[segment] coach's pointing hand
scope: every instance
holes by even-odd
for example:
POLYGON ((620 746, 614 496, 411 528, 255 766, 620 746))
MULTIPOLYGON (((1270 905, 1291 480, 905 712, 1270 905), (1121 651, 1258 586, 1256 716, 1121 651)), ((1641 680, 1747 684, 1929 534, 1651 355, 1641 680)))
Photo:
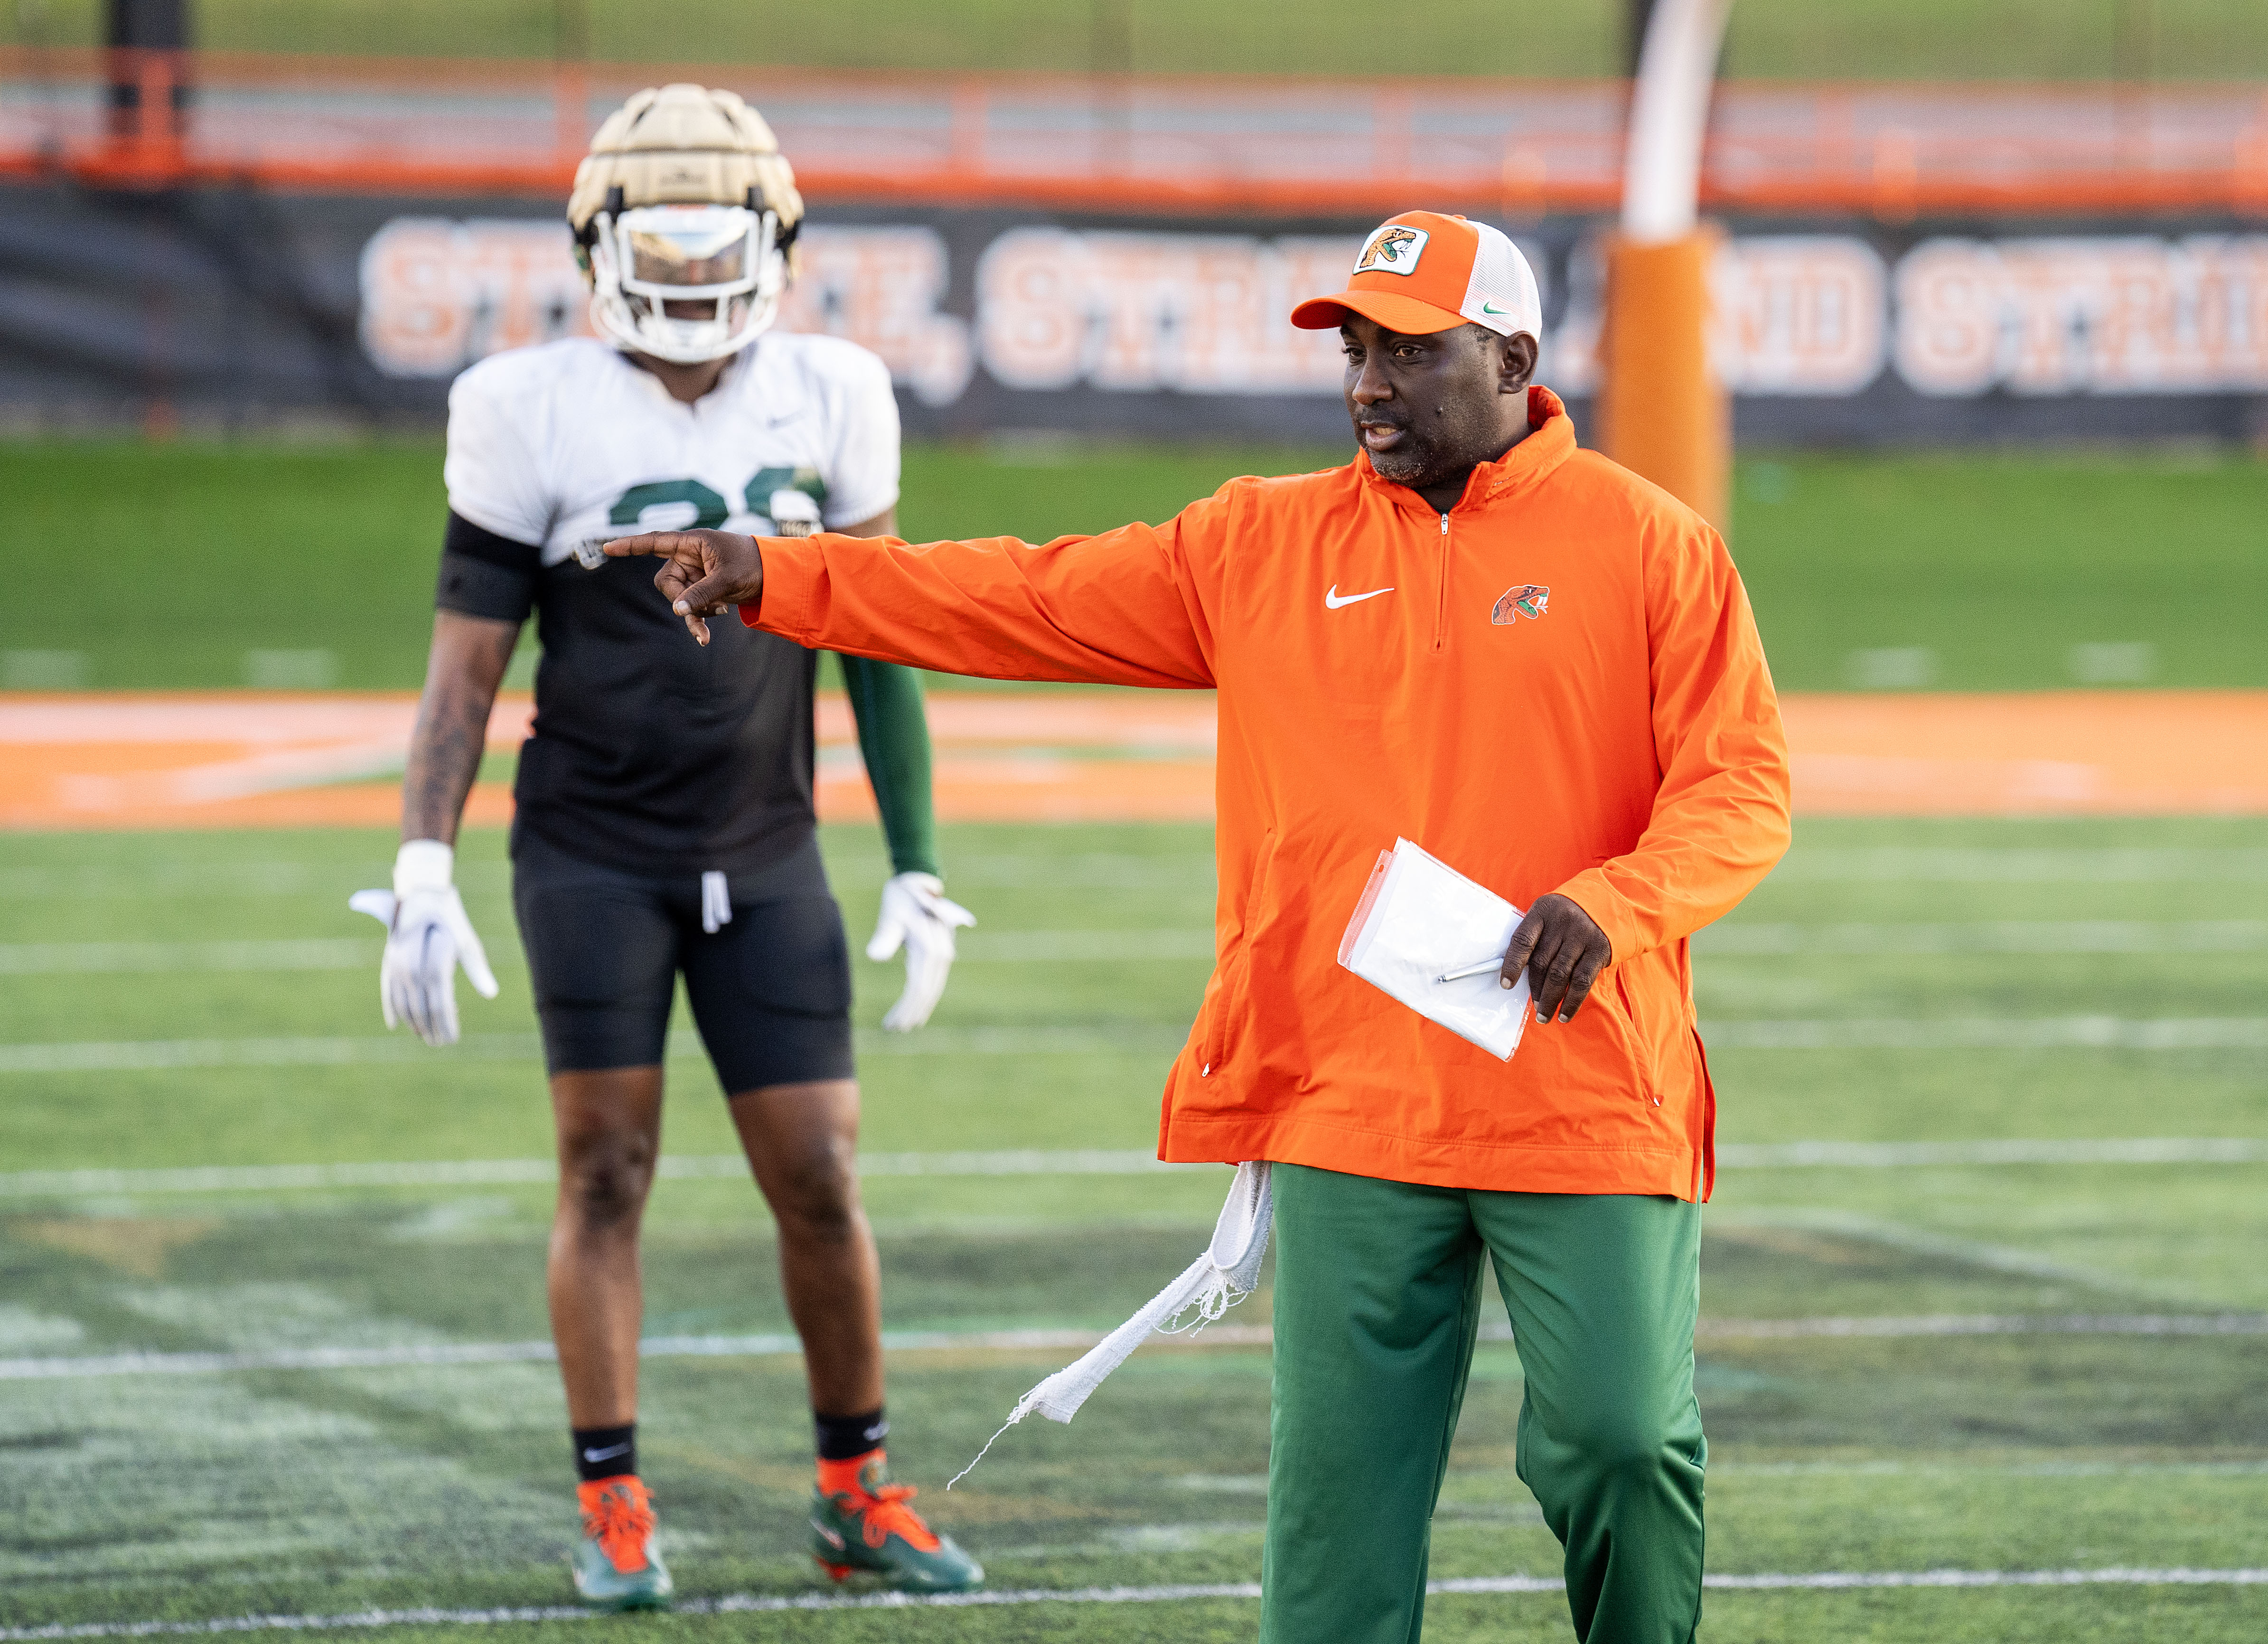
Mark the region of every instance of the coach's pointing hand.
POLYGON ((1503 987, 1513 988, 1522 969, 1527 969, 1537 1023, 1572 1021, 1587 995, 1599 972, 1611 962, 1611 941, 1579 904, 1565 896, 1551 894, 1538 897, 1513 934, 1500 972, 1503 987))
POLYGON ((727 615, 734 606, 760 604, 764 568, 757 539, 714 528, 649 534, 606 542, 603 551, 611 557, 652 554, 665 559, 653 581, 701 645, 710 642, 705 616, 727 615))

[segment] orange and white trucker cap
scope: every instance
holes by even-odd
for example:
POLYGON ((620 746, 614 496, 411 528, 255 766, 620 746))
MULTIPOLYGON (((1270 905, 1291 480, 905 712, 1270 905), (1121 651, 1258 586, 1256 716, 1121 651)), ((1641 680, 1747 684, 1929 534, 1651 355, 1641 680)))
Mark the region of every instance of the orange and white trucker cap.
POLYGON ((1339 327, 1349 309, 1390 330, 1409 335, 1435 334, 1471 321, 1506 336, 1523 332, 1542 340, 1541 300, 1532 269, 1513 243, 1498 229, 1456 216, 1412 210, 1389 219, 1367 236, 1345 291, 1301 302, 1290 315, 1295 328, 1321 330, 1339 327))

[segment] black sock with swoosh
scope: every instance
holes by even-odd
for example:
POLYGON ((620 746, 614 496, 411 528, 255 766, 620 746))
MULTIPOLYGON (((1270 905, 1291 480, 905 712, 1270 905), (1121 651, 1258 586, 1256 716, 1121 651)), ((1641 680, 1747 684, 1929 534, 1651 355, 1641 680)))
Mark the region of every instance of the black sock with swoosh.
POLYGON ((841 1461, 859 1458, 880 1446, 889 1429, 883 1407, 877 1406, 873 1412, 846 1416, 832 1416, 814 1411, 817 1456, 821 1461, 841 1461))
POLYGON ((635 1422, 615 1427, 571 1429, 576 1467, 580 1481, 589 1482, 637 1472, 635 1422))

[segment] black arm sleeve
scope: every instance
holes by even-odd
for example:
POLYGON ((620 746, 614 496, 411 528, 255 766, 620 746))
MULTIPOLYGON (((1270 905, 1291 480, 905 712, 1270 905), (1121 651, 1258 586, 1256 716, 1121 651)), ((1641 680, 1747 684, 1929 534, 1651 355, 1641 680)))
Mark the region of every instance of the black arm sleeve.
POLYGON ((492 533, 453 512, 449 512, 438 577, 436 607, 468 616, 517 623, 525 620, 533 609, 541 569, 541 546, 521 543, 492 533))

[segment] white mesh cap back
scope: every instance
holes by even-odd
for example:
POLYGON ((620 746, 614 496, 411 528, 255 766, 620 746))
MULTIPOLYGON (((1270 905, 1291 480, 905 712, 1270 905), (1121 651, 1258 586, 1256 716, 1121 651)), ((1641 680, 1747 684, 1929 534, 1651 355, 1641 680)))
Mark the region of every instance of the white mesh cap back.
POLYGON ((1478 245, 1460 313, 1467 319, 1506 336, 1525 332, 1541 343, 1543 326, 1540 295, 1532 268, 1513 241, 1500 231, 1484 224, 1474 223, 1478 245))

